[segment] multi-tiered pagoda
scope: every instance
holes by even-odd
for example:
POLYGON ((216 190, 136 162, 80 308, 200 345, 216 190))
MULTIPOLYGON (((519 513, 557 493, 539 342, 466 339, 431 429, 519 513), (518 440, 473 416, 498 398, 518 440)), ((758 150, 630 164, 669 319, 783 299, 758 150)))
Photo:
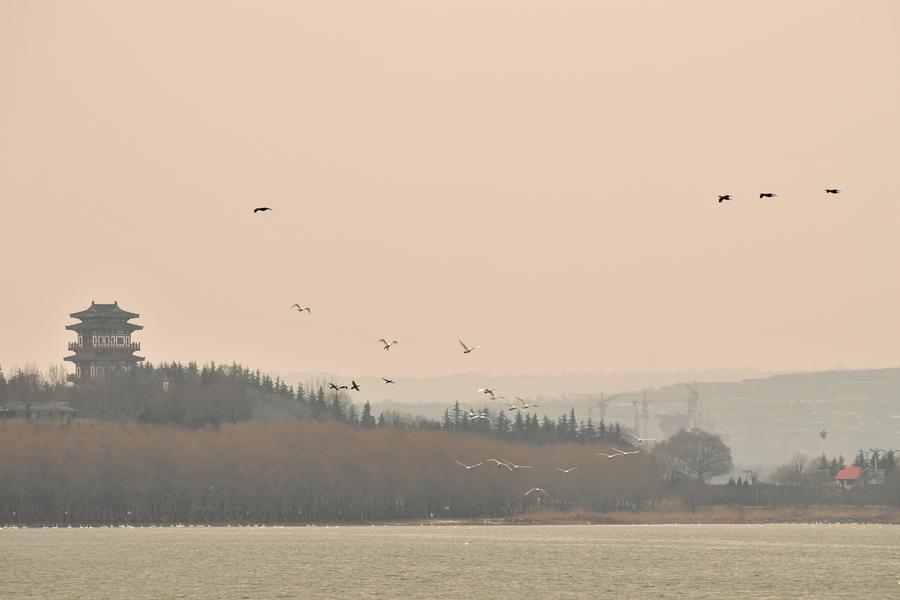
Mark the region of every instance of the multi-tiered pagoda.
POLYGON ((144 327, 127 321, 141 316, 121 309, 116 302, 112 304, 97 304, 93 302, 88 309, 69 315, 82 322, 66 326, 66 329, 78 332, 78 342, 70 342, 68 348, 76 354, 64 358, 75 364, 76 372, 68 377, 70 381, 81 382, 92 379, 103 379, 116 372, 126 371, 145 359, 132 353, 140 350, 140 343, 132 342, 132 333, 144 327))

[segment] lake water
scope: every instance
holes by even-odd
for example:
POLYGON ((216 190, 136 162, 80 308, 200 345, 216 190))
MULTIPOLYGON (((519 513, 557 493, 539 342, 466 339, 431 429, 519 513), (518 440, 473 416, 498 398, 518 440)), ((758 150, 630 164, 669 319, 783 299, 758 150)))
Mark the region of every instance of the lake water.
POLYGON ((280 598, 354 598, 451 599, 514 598, 518 600, 561 598, 753 598, 877 599, 900 598, 900 526, 879 525, 457 526, 392 526, 187 528, 0 529, 0 598, 162 599, 167 598, 251 599, 280 598))

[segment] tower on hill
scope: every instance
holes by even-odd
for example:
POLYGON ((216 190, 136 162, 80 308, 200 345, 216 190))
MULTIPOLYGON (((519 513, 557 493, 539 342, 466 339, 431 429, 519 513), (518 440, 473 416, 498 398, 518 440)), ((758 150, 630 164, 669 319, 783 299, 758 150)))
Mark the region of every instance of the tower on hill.
POLYGON ((82 321, 65 327, 78 333, 77 342, 69 342, 68 349, 76 353, 63 359, 75 363, 76 373, 68 376, 69 381, 80 382, 97 379, 103 379, 116 372, 125 372, 145 358, 132 354, 140 349, 140 342, 132 342, 132 333, 144 327, 127 321, 141 316, 121 309, 116 301, 112 304, 98 304, 92 301, 91 306, 85 310, 70 314, 72 318, 82 321))

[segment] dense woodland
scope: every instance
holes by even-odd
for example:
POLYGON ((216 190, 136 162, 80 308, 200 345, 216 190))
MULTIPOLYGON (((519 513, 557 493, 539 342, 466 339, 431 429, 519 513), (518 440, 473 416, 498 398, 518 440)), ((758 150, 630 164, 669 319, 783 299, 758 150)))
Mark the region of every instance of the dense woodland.
POLYGON ((638 509, 660 497, 661 479, 652 459, 643 453, 612 461, 594 455, 605 447, 566 443, 539 446, 506 442, 482 436, 395 428, 361 429, 341 423, 302 421, 247 423, 196 430, 167 426, 113 424, 73 427, 37 426, 23 421, 0 423, 0 523, 248 522, 363 521, 373 520, 505 516, 537 506, 638 509), (454 461, 475 464, 493 456, 534 468, 512 471, 489 464, 468 471, 454 461), (553 498, 522 495, 532 487, 543 487, 553 498), (580 465, 580 469, 564 475, 553 467, 580 465))

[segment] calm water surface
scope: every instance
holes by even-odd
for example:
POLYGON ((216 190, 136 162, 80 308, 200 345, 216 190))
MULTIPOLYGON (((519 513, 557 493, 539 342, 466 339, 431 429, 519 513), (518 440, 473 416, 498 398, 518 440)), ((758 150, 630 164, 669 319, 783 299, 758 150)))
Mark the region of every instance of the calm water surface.
POLYGON ((880 525, 732 525, 576 526, 432 526, 209 528, 0 529, 0 598, 102 598, 147 599, 179 598, 240 599, 289 598, 517 599, 574 598, 756 598, 877 599, 900 598, 900 527, 880 525))

